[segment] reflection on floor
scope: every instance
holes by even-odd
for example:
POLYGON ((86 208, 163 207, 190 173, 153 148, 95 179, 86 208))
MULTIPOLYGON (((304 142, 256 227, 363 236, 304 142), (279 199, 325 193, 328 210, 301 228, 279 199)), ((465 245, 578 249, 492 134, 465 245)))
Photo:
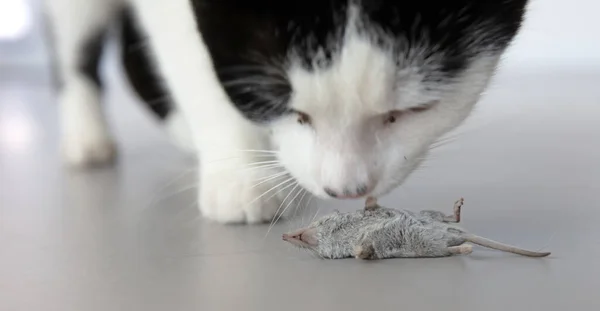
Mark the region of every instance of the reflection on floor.
POLYGON ((600 73, 503 71, 455 142, 437 150, 429 164, 382 203, 409 208, 450 208, 456 197, 465 196, 464 225, 476 233, 529 248, 546 247, 554 253, 549 259, 537 260, 478 249, 471 256, 429 260, 390 260, 366 263, 353 260, 323 261, 281 242, 280 233, 305 221, 317 212, 360 207, 360 202, 317 202, 295 220, 280 223, 266 236, 266 226, 221 227, 200 220, 194 190, 174 194, 177 190, 194 185, 195 165, 170 145, 164 135, 116 78, 106 104, 122 151, 116 168, 81 171, 65 170, 58 155, 56 109, 51 88, 42 71, 4 71, 0 78, 0 310, 329 310, 360 309, 385 310, 413 309, 432 310, 592 310, 598 306, 595 293, 600 285, 600 267, 597 263, 600 213, 597 194, 600 189, 600 145, 598 141, 600 110, 600 73))

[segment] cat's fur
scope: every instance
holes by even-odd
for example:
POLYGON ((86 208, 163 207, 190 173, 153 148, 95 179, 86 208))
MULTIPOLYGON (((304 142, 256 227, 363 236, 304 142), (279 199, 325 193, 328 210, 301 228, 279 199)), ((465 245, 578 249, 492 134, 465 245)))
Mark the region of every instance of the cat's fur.
POLYGON ((442 135, 460 124, 469 114, 488 84, 502 54, 516 35, 521 24, 527 0, 424 0, 418 1, 376 0, 46 0, 63 84, 60 96, 64 150, 67 162, 79 165, 104 163, 115 157, 115 147, 100 106, 102 80, 97 70, 104 35, 111 22, 121 22, 124 64, 129 78, 136 90, 180 141, 199 153, 200 165, 200 207, 204 216, 220 222, 260 222, 271 219, 281 205, 281 196, 261 195, 286 179, 287 175, 281 174, 258 185, 257 180, 284 168, 304 188, 320 197, 352 198, 387 193, 403 182, 424 158, 431 144, 442 135), (254 163, 267 164, 275 158, 270 169, 246 169, 254 163), (255 150, 272 150, 276 153, 259 152, 255 150))

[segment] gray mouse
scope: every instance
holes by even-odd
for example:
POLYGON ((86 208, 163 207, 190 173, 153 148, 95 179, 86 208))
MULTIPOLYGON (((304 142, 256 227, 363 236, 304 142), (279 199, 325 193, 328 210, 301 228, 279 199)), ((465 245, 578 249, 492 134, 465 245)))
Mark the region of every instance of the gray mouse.
POLYGON ((355 212, 343 213, 337 211, 313 222, 307 227, 283 235, 283 240, 302 248, 306 248, 327 259, 336 259, 354 257, 360 259, 370 259, 434 257, 445 257, 457 254, 471 254, 472 246, 467 242, 494 249, 530 257, 547 257, 551 252, 535 252, 504 244, 469 233, 457 225, 460 221, 461 210, 464 200, 460 199, 454 204, 454 213, 448 216, 439 211, 427 210, 416 213, 411 211, 387 208, 378 205, 376 199, 368 198, 364 209, 355 212))

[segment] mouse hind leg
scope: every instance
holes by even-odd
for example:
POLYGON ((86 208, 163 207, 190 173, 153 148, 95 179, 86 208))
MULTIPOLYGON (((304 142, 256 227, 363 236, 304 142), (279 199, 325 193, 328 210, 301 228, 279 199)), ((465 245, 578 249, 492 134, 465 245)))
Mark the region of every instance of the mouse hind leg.
POLYGON ((466 244, 467 240, 459 236, 452 236, 448 241, 447 248, 446 248, 449 253, 453 255, 465 254, 469 254, 472 253, 472 249, 473 249, 472 245, 467 243, 466 244))
POLYGON ((468 244, 463 244, 456 246, 452 246, 447 248, 450 253, 454 255, 464 254, 462 255, 464 255, 473 253, 472 252, 472 245, 468 244))
POLYGON ((447 216, 444 218, 444 222, 455 223, 459 223, 461 218, 461 209, 464 203, 464 199, 462 198, 455 202, 453 210, 453 215, 447 216))
POLYGON ((464 203, 464 199, 462 198, 455 202, 452 215, 446 216, 443 217, 442 221, 448 223, 459 223, 461 219, 461 209, 464 203))
POLYGON ((459 223, 461 218, 461 208, 464 203, 464 199, 462 198, 455 202, 453 213, 452 215, 447 215, 443 212, 430 210, 425 210, 420 212, 421 215, 429 217, 437 221, 447 223, 459 223))

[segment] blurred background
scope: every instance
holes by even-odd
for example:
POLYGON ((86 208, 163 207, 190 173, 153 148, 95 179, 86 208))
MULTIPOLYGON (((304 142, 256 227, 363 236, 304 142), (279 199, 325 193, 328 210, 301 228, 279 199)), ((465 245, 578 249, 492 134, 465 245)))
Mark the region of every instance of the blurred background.
MULTIPOLYGON (((508 56, 505 65, 560 66, 588 66, 592 64, 598 65, 600 61, 598 30, 600 23, 596 14, 600 4, 593 0, 575 0, 567 2, 559 0, 531 0, 526 24, 522 32, 508 56)), ((38 18, 41 10, 41 0, 0 0, 0 66, 8 66, 43 67, 47 62, 45 47, 43 42, 44 32, 42 21, 38 18)))
MULTIPOLYGON (((566 122, 594 116, 581 110, 573 109, 572 102, 582 96, 597 99, 598 89, 594 86, 600 79, 600 41, 598 32, 600 20, 595 14, 600 4, 593 0, 575 0, 566 2, 559 0, 531 0, 523 29, 506 55, 498 74, 488 91, 491 95, 484 97, 474 114, 458 132, 470 132, 470 128, 482 130, 482 126, 497 126, 504 122, 510 122, 512 131, 516 131, 521 121, 531 131, 539 130, 532 126, 537 122, 544 122, 541 117, 545 112, 559 117, 552 122, 566 122), (514 94, 520 94, 528 100, 513 100, 514 94), (547 99, 554 101, 551 106, 547 99), (502 92, 509 89, 513 92, 502 92)), ((21 96, 30 97, 35 94, 52 97, 49 87, 49 62, 43 21, 39 18, 41 11, 41 0, 0 0, 0 80, 5 91, 11 86, 10 100, 25 100, 21 96), (33 86, 39 86, 38 92, 31 92, 33 86), (16 92, 23 89, 24 93, 16 92)), ((113 43, 107 47, 108 52, 103 61, 103 73, 108 82, 107 109, 116 129, 135 119, 140 128, 127 127, 126 133, 119 133, 117 139, 125 145, 126 151, 144 147, 156 148, 157 139, 164 140, 164 135, 155 125, 145 109, 138 105, 121 103, 138 101, 122 78, 113 43), (116 105, 120 112, 124 109, 131 113, 112 113, 116 105), (137 137, 130 141, 129 136, 137 137)), ((35 125, 25 130, 25 116, 8 115, 6 103, 2 108, 2 135, 5 147, 8 140, 22 140, 28 135, 34 135, 35 125), (11 126, 21 126, 19 130, 13 130, 11 126)), ((471 174, 481 182, 494 179, 503 180, 505 172, 490 171, 483 177, 478 169, 471 169, 463 172, 465 179, 471 174)), ((48 112, 47 122, 55 122, 55 112, 48 104, 42 104, 42 110, 48 112)), ((519 158, 505 158, 504 161, 513 161, 515 171, 519 171, 519 163, 526 163, 531 171, 530 163, 519 158)), ((426 182, 446 184, 449 180, 437 176, 426 182)), ((585 124, 581 124, 577 129, 565 129, 571 131, 581 130, 584 138, 587 134, 585 124)), ((42 141, 55 144, 54 137, 48 134, 48 139, 42 141)), ((538 150, 531 155, 537 157, 546 151, 538 150)), ((487 137, 490 141, 503 139, 492 135, 487 137)), ((538 136, 536 140, 548 139, 554 136, 538 136)), ((43 128, 42 132, 54 130, 53 126, 43 128)), ((535 144, 528 144, 522 148, 537 148, 535 144)), ((21 141, 19 149, 25 148, 25 142, 21 141)), ((547 172, 545 166, 538 168, 547 172)), ((560 166, 565 164, 553 163, 560 166)))
MULTIPOLYGON (((531 0, 524 27, 506 56, 493 82, 468 122, 453 134, 457 139, 434 152, 430 161, 394 193, 382 200, 384 204, 399 204, 416 209, 449 207, 460 196, 466 197, 464 224, 476 233, 531 248, 549 247, 555 257, 541 262, 484 252, 467 259, 388 261, 366 266, 354 261, 325 262, 292 250, 279 239, 281 232, 306 223, 308 217, 277 225, 269 235, 266 227, 222 227, 200 221, 194 190, 194 164, 174 147, 127 86, 120 73, 113 43, 102 63, 107 83, 106 107, 119 147, 120 162, 116 168, 75 172, 64 169, 59 153, 55 95, 51 83, 40 0, 0 0, 0 311, 33 310, 248 310, 397 309, 399 305, 427 310, 523 310, 598 309, 597 290, 600 286, 598 258, 600 169, 600 2, 596 0, 531 0), (364 291, 364 285, 377 283, 387 289, 364 291)), ((307 216, 337 208, 358 207, 359 203, 313 202, 307 216)))

